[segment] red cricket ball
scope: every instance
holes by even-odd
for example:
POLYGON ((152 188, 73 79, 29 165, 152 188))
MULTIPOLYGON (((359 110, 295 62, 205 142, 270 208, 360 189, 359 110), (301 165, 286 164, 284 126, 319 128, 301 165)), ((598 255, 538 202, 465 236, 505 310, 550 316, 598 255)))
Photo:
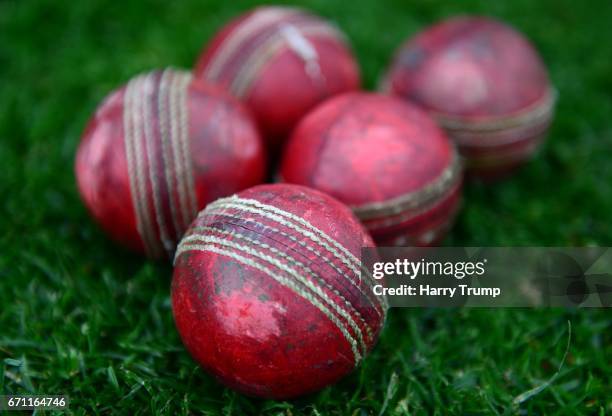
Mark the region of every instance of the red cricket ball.
POLYGON ((228 386, 248 395, 278 399, 286 399, 313 392, 335 382, 354 368, 373 346, 383 325, 387 306, 385 300, 374 295, 372 290, 373 278, 360 264, 360 249, 365 246, 374 246, 371 238, 348 208, 331 197, 312 189, 294 185, 273 184, 253 187, 232 197, 221 199, 209 205, 192 224, 177 249, 172 286, 172 302, 175 321, 183 342, 194 358, 207 370, 228 386))
POLYGON ((235 19, 221 30, 204 50, 196 66, 195 75, 213 83, 221 85, 245 102, 255 115, 272 148, 277 149, 290 131, 304 114, 323 99, 335 94, 360 88, 359 70, 343 34, 334 26, 318 17, 297 8, 283 7, 259 7, 235 19))
POLYGON ((431 112, 440 124, 457 143, 461 152, 466 157, 469 173, 484 179, 492 179, 505 175, 531 157, 544 137, 553 116, 555 93, 549 82, 547 71, 534 48, 521 34, 505 24, 484 17, 461 17, 447 20, 430 27, 407 42, 399 50, 384 82, 384 88, 394 94, 417 103, 431 112))
POLYGON ((309 113, 296 128, 287 144, 281 163, 280 180, 308 186, 324 191, 350 206, 366 227, 379 245, 434 245, 440 241, 451 224, 459 206, 462 179, 460 161, 453 146, 444 133, 427 114, 415 106, 398 99, 382 95, 363 93, 349 93, 330 99, 309 113))
POLYGON ((163 71, 155 71, 135 77, 125 86, 110 94, 100 106, 86 128, 76 156, 75 168, 79 191, 84 202, 93 216, 110 236, 131 249, 143 252, 154 258, 171 255, 183 233, 201 208, 211 201, 262 182, 265 174, 265 149, 255 125, 238 102, 219 89, 194 80, 188 72, 167 69, 163 71))

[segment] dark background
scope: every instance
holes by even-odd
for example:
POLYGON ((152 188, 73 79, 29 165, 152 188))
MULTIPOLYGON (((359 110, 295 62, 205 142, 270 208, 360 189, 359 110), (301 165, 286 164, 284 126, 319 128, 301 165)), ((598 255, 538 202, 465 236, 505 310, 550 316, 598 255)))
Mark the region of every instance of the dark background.
MULTIPOLYGON (((171 65, 190 68, 204 42, 229 19, 257 4, 249 1, 206 1, 0 0, 0 393, 70 394, 73 414, 217 414, 265 413, 270 414, 424 414, 509 413, 612 414, 612 313, 608 310, 576 311, 552 310, 393 310, 379 344, 365 364, 337 385, 297 402, 254 401, 221 387, 199 369, 184 350, 173 326, 169 299, 170 265, 147 262, 113 245, 91 221, 76 192, 72 161, 84 124, 104 96, 140 71, 171 65)), ((353 0, 349 2, 319 0, 302 4, 337 23, 349 36, 362 68, 365 87, 373 88, 401 41, 439 19, 456 14, 485 14, 505 20, 526 34, 541 53, 561 97, 548 141, 536 159, 508 181, 488 186, 468 184, 464 208, 446 244, 472 246, 534 245, 539 246, 612 245, 612 1, 465 1, 461 2, 353 0)))

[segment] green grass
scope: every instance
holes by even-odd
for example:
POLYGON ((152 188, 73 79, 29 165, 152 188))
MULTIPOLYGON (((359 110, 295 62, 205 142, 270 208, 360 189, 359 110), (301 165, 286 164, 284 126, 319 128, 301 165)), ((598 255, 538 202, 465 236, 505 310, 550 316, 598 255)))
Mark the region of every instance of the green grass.
MULTIPOLYGON (((26 392, 71 395, 73 414, 234 414, 255 413, 295 415, 460 414, 612 414, 612 312, 608 310, 393 310, 378 346, 363 366, 339 383, 316 395, 293 402, 255 401, 223 388, 197 367, 184 350, 173 325, 169 299, 170 266, 147 262, 113 245, 90 220, 76 192, 72 166, 75 150, 87 118, 108 92, 142 70, 169 65, 190 67, 203 43, 229 18, 255 4, 247 1, 137 1, 3 0, 0 4, 0 300, 0 394, 26 392), (560 367, 568 339, 568 320, 573 332, 565 362, 551 385, 519 404, 515 398, 552 378, 560 367)), ((539 157, 511 179, 493 186, 468 185, 464 209, 447 244, 475 246, 531 245, 550 246, 612 245, 612 31, 612 4, 608 1, 579 2, 566 0, 493 2, 472 0, 441 5, 433 1, 348 2, 312 0, 306 6, 335 21, 349 34, 362 67, 366 86, 372 89, 399 41, 435 20, 457 13, 484 13, 507 20, 532 38, 550 68, 552 80, 560 92, 557 116, 548 141, 539 157)))

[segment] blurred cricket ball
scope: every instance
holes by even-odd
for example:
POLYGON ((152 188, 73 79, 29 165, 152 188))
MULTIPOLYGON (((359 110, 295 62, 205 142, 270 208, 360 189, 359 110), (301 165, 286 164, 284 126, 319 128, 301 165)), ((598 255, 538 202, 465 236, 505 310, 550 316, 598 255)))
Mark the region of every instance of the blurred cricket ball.
POLYGON ((336 27, 320 18, 297 8, 283 7, 259 7, 235 19, 221 30, 204 50, 196 66, 195 75, 210 82, 221 85, 245 102, 254 114, 272 149, 277 150, 285 137, 304 114, 323 99, 335 94, 360 88, 359 70, 343 34, 336 27))
POLYGON ((400 48, 383 84, 383 88, 394 94, 417 103, 429 111, 456 142, 466 159, 469 173, 483 179, 494 179, 506 175, 532 156, 543 139, 552 119, 556 94, 549 81, 546 69, 534 48, 521 34, 505 24, 484 17, 460 17, 441 22, 415 36, 400 48))
POLYGON ((429 116, 415 106, 398 99, 382 95, 363 93, 348 93, 330 99, 313 110, 298 125, 288 142, 281 163, 280 180, 312 187, 332 195, 352 208, 380 246, 408 245, 427 246, 439 243, 452 223, 459 206, 462 180, 460 161, 452 144, 429 116))
POLYGON ((353 369, 375 344, 383 324, 387 306, 385 300, 374 295, 372 290, 373 278, 360 264, 360 249, 365 246, 374 246, 371 238, 348 208, 331 197, 312 189, 294 185, 275 184, 256 186, 231 197, 218 200, 207 207, 192 224, 177 249, 172 286, 172 302, 175 321, 182 340, 196 361, 226 385, 248 395, 278 399, 287 399, 316 391, 336 381, 353 369))
POLYGON ((219 89, 194 80, 188 72, 167 69, 144 74, 134 78, 125 86, 110 94, 99 107, 86 128, 76 156, 75 168, 79 191, 84 202, 93 216, 112 238, 130 248, 156 258, 171 255, 186 228, 208 202, 262 182, 265 175, 265 159, 264 146, 254 123, 238 102, 219 89))

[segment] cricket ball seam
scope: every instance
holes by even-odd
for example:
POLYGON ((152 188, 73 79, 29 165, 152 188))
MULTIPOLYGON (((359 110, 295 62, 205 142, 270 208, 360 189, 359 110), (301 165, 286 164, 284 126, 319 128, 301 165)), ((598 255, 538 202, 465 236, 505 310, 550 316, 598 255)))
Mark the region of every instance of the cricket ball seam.
MULTIPOLYGON (((394 238, 392 245, 400 245, 399 239, 403 239, 401 244, 417 244, 415 245, 425 244, 429 245, 432 242, 438 241, 451 227, 454 222, 456 216, 460 210, 460 204, 456 204, 447 215, 447 217, 432 228, 420 233, 415 236, 411 236, 409 232, 394 238)), ((443 198, 432 206, 428 206, 419 211, 412 212, 407 215, 392 218, 382 222, 373 224, 365 223, 364 225, 368 230, 374 234, 379 233, 384 233, 384 229, 402 224, 410 220, 416 216, 420 215, 432 209, 438 204, 442 203, 445 198, 443 198)), ((450 197, 455 191, 455 187, 448 194, 450 197)), ((382 241, 390 241, 391 239, 385 239, 383 234, 382 241)))
MULTIPOLYGON (((181 212, 182 222, 180 230, 184 230, 189 224, 189 219, 195 217, 197 213, 197 202, 195 192, 193 169, 190 155, 187 113, 181 103, 187 103, 187 85, 192 80, 188 73, 183 73, 179 77, 175 71, 165 71, 163 75, 172 78, 174 83, 169 86, 169 91, 164 95, 164 77, 160 85, 160 94, 166 97, 159 102, 168 101, 169 111, 160 111, 160 128, 165 124, 170 125, 170 129, 166 133, 171 135, 166 139, 172 146, 171 150, 174 157, 174 173, 168 178, 168 184, 173 183, 172 179, 176 180, 179 199, 179 208, 181 212)), ((170 202, 174 203, 174 199, 170 198, 170 202)), ((170 195, 174 194, 169 190, 170 195)))
MULTIPOLYGON (((177 98, 181 101, 175 108, 178 112, 177 118, 179 122, 176 125, 181 132, 178 136, 183 159, 183 163, 180 165, 182 174, 177 175, 177 178, 181 178, 186 185, 184 189, 187 197, 184 206, 189 208, 187 212, 190 218, 196 217, 198 211, 191 155, 189 137, 189 129, 187 105, 187 86, 191 81, 191 75, 186 72, 182 74, 182 82, 180 86, 177 90, 180 93, 177 98)), ((188 226, 188 220, 185 226, 188 226)))
POLYGON ((273 25, 282 20, 298 14, 298 9, 278 7, 271 7, 263 9, 257 10, 238 25, 226 38, 222 47, 215 51, 215 55, 205 69, 203 74, 206 79, 215 80, 221 76, 224 67, 236 53, 245 40, 257 33, 268 26, 273 25))
MULTIPOLYGON (((173 146, 173 142, 169 142, 169 134, 168 117, 165 116, 167 112, 169 98, 168 95, 168 82, 172 82, 172 76, 170 71, 163 71, 159 84, 158 107, 160 134, 162 145, 162 157, 169 196, 175 193, 174 187, 173 172, 177 163, 175 159, 169 157, 170 150, 168 146, 173 146)), ((169 202, 173 227, 177 230, 185 227, 184 220, 184 213, 180 219, 183 220, 181 224, 178 223, 178 214, 176 204, 174 198, 169 198, 169 202)), ((173 156, 176 156, 176 152, 173 152, 173 156)))
POLYGON ((155 89, 155 73, 150 73, 146 76, 145 87, 143 93, 144 97, 139 100, 143 105, 144 121, 144 139, 148 169, 148 176, 151 186, 153 205, 153 210, 159 234, 159 238, 158 242, 161 242, 161 247, 167 251, 172 249, 170 240, 164 215, 162 213, 160 190, 160 185, 158 176, 157 159, 152 148, 155 145, 154 140, 152 108, 152 99, 146 96, 147 92, 153 92, 155 89))
POLYGON ((192 77, 187 72, 168 69, 159 76, 158 72, 152 72, 138 76, 129 82, 125 92, 124 119, 124 138, 131 195, 134 208, 138 231, 148 255, 156 257, 163 252, 170 254, 174 249, 176 241, 186 227, 187 220, 197 214, 197 205, 189 145, 187 98, 187 89, 192 77), (170 214, 163 207, 164 202, 169 202, 170 214), (166 187, 167 198, 163 198, 162 185, 166 187), (147 195, 148 186, 151 190, 151 204, 147 195), (159 134, 155 134, 155 123, 159 124, 159 134), (175 192, 178 193, 178 208, 175 204, 175 192), (177 211, 181 211, 181 225, 178 219, 177 211), (155 148, 160 148, 161 152, 155 152, 155 148))
MULTIPOLYGON (((206 237, 206 234, 193 234, 197 232, 212 233, 216 233, 226 237, 231 237, 239 239, 249 244, 259 247, 264 250, 267 250, 279 258, 286 261, 290 265, 301 269, 314 280, 318 281, 320 285, 326 288, 339 298, 348 309, 348 311, 356 316, 366 331, 368 341, 372 341, 373 337, 373 333, 371 328, 367 323, 362 315, 349 300, 328 282, 313 271, 310 267, 299 260, 295 257, 284 253, 278 249, 267 244, 253 239, 237 232, 230 232, 214 227, 201 226, 192 228, 191 234, 183 239, 186 242, 198 240, 203 242, 202 237, 206 237)), ((361 341, 362 346, 364 345, 360 329, 357 327, 361 341)), ((372 289, 372 287, 368 285, 368 289, 372 289)), ((350 314, 347 319, 351 319, 350 314)), ((329 299, 325 297, 326 301, 329 299)))
MULTIPOLYGON (((293 50, 290 40, 281 28, 290 27, 294 29, 308 41, 305 37, 328 37, 346 45, 344 35, 333 24, 310 15, 299 8, 285 7, 271 7, 256 11, 239 24, 226 39, 221 47, 215 52, 208 65, 204 68, 202 75, 205 79, 216 82, 225 76, 231 68, 235 68, 229 82, 231 92, 239 98, 244 98, 247 94, 253 81, 265 66, 269 62, 286 46, 293 50), (263 37, 258 43, 244 51, 240 50, 248 38, 263 37)), ((295 52, 299 57, 308 63, 302 54, 295 52)), ((311 76, 310 71, 305 71, 311 76)))
POLYGON ((252 199, 240 198, 236 196, 224 198, 218 200, 209 205, 212 209, 220 205, 230 208, 234 208, 256 214, 279 223, 300 233, 326 249, 352 271, 357 276, 361 278, 360 269, 365 272, 366 276, 373 279, 370 273, 353 254, 335 240, 303 219, 288 212, 252 199), (305 228, 300 228, 299 224, 305 228))
POLYGON ((402 212, 394 216, 365 220, 364 224, 369 231, 372 232, 402 224, 418 216, 430 211, 450 197, 460 188, 462 182, 462 178, 459 178, 448 191, 439 198, 435 200, 429 201, 429 203, 415 209, 402 212))
POLYGON ((461 159, 453 145, 450 164, 433 180, 418 190, 404 194, 389 200, 353 206, 350 207, 360 220, 372 220, 387 217, 391 215, 398 215, 419 208, 435 204, 456 185, 461 175, 462 163, 461 159))
POLYGON ((216 79, 223 77, 230 79, 230 89, 233 94, 240 98, 244 98, 249 88, 250 79, 254 79, 259 71, 265 64, 271 60, 280 49, 274 47, 277 40, 281 40, 278 46, 282 46, 282 37, 280 37, 279 28, 281 24, 298 24, 300 20, 306 17, 302 14, 296 13, 281 17, 277 21, 269 22, 268 26, 260 28, 260 32, 254 32, 251 36, 255 43, 252 45, 246 41, 236 47, 229 56, 221 72, 216 79))
MULTIPOLYGON (((389 306, 386 297, 373 295, 373 292, 364 291, 359 284, 360 278, 356 281, 347 276, 345 272, 341 269, 327 256, 322 252, 316 248, 307 244, 293 235, 287 233, 277 228, 252 219, 246 218, 223 211, 222 213, 214 213, 217 217, 232 218, 244 223, 252 223, 264 229, 288 239, 297 244, 321 258, 341 276, 345 276, 347 281, 355 287, 368 301, 378 316, 384 318, 385 313, 389 306), (375 303, 372 298, 376 299, 375 303)), ((371 278, 365 282, 370 286, 376 283, 371 278)), ((236 225, 234 222, 229 224, 236 225)))
POLYGON ((524 126, 538 124, 541 120, 550 118, 553 112, 557 96, 555 88, 549 87, 546 93, 539 99, 530 105, 514 113, 502 116, 474 118, 450 115, 433 111, 431 113, 444 129, 452 130, 482 132, 495 131, 524 126))
POLYGON ((447 130, 448 134, 461 149, 489 149, 501 147, 509 145, 518 145, 546 132, 550 126, 553 117, 549 117, 531 125, 520 126, 498 131, 471 131, 447 130))
MULTIPOLYGON (((285 37, 283 32, 278 32, 273 35, 264 45, 260 46, 260 50, 254 49, 253 53, 245 59, 245 63, 236 75, 231 85, 231 89, 234 94, 239 97, 244 97, 247 93, 254 80, 260 72, 264 69, 266 64, 270 62, 272 58, 286 46, 288 41, 285 37)), ((299 26, 297 29, 302 36, 332 36, 338 33, 335 29, 329 27, 321 22, 313 22, 308 25, 299 26)), ((308 62, 300 55, 307 65, 308 62)), ((292 23, 289 27, 296 27, 292 23)), ((310 75, 309 71, 306 72, 310 75)))
POLYGON ((292 280, 278 274, 258 262, 231 251, 221 248, 209 243, 210 244, 179 245, 177 251, 177 255, 190 251, 197 251, 208 252, 226 256, 231 258, 241 263, 258 270, 276 281, 280 284, 290 289, 299 296, 310 302, 314 306, 322 312, 339 330, 349 344, 352 352, 354 356, 353 365, 356 366, 362 358, 357 345, 356 341, 338 318, 326 307, 314 297, 310 293, 302 291, 292 280))
MULTIPOLYGON (((290 265, 295 267, 294 261, 284 256, 273 257, 261 251, 256 250, 249 246, 236 243, 226 238, 221 238, 211 235, 206 235, 192 234, 183 240, 185 247, 213 244, 237 251, 264 262, 285 273, 301 285, 295 286, 299 288, 302 286, 311 292, 313 296, 317 296, 326 304, 338 315, 344 319, 354 334, 361 351, 365 355, 367 350, 361 329, 353 319, 349 311, 342 308, 324 291, 322 287, 309 280, 293 268, 283 264, 279 259, 283 259, 289 262, 290 265)), ((315 279, 324 281, 316 276, 315 272, 310 271, 315 279)), ((363 319, 359 313, 358 317, 363 319)), ((351 309, 355 311, 351 304, 351 309)))
POLYGON ((143 158, 142 144, 140 139, 142 135, 140 131, 140 122, 138 90, 142 90, 143 76, 139 76, 129 82, 126 89, 124 98, 125 104, 123 116, 124 116, 124 143, 126 151, 127 166, 130 183, 130 191, 134 208, 138 231, 146 251, 148 255, 157 256, 159 253, 159 246, 155 244, 155 238, 151 234, 153 230, 146 199, 146 186, 142 172, 143 158))

